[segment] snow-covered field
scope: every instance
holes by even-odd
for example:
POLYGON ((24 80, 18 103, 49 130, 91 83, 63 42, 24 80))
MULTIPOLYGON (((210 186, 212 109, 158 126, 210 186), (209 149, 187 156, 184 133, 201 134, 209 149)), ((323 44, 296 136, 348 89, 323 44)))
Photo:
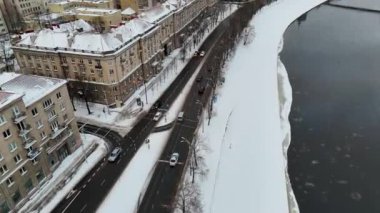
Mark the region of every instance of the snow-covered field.
POLYGON ((292 201, 293 196, 287 177, 287 148, 290 142, 290 127, 288 119, 291 103, 291 90, 285 68, 279 60, 278 54, 282 47, 282 35, 291 22, 308 10, 324 2, 326 0, 279 0, 264 8, 256 14, 250 24, 255 30, 255 37, 252 43, 245 46, 240 43, 233 59, 229 63, 226 74, 226 81, 223 86, 218 92, 218 102, 214 105, 217 116, 213 117, 210 126, 206 126, 204 134, 200 135, 211 148, 211 152, 205 157, 209 172, 207 179, 200 183, 203 198, 204 212, 216 213, 245 212, 265 213, 278 212, 298 212, 297 204, 292 201))
POLYGON ((92 135, 86 134, 80 134, 83 142, 83 146, 79 148, 73 153, 64 159, 59 166, 53 173, 51 178, 41 187, 23 207, 19 212, 31 212, 31 208, 36 208, 33 206, 39 203, 43 204, 39 209, 40 212, 51 212, 59 203, 92 168, 105 156, 107 152, 107 148, 105 143, 102 139, 92 135), (98 146, 86 159, 78 168, 74 168, 77 162, 84 158, 84 153, 90 151, 93 145, 98 144, 98 146), (61 188, 55 188, 63 181, 65 181, 65 185, 61 188), (72 173, 71 169, 75 169, 75 171, 72 173), (71 176, 69 177, 69 173, 71 176))

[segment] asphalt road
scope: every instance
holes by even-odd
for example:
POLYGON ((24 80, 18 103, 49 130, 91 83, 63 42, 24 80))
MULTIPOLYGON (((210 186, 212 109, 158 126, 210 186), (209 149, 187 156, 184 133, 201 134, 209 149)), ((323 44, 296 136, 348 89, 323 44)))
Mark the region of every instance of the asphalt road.
MULTIPOLYGON (((182 137, 187 139, 189 142, 193 140, 196 128, 198 124, 199 117, 199 113, 209 100, 212 92, 212 87, 205 81, 208 79, 217 79, 218 73, 216 72, 208 72, 207 68, 203 68, 198 75, 198 77, 202 76, 204 82, 198 82, 193 85, 182 110, 184 113, 184 121, 181 122, 177 121, 167 144, 157 164, 151 180, 138 209, 138 213, 167 213, 172 212, 175 205, 175 197, 180 184, 182 180, 182 176, 190 148, 189 144, 183 141, 182 137), (179 163, 174 167, 170 167, 168 162, 172 153, 179 153, 179 163), (207 85, 204 94, 200 95, 198 92, 201 84, 207 85)), ((221 49, 220 40, 229 36, 231 30, 235 30, 238 28, 230 27, 235 23, 241 20, 242 15, 239 13, 243 11, 239 10, 232 15, 220 24, 210 36, 206 47, 202 47, 208 52, 203 60, 211 60, 221 49)))
MULTIPOLYGON (((120 140, 115 138, 112 144, 120 144, 123 150, 122 154, 118 161, 114 163, 108 163, 105 158, 76 186, 73 193, 71 193, 70 197, 62 201, 52 212, 95 212, 98 207, 105 198, 112 187, 144 141, 152 131, 156 123, 156 122, 152 120, 156 110, 150 110, 131 130, 125 137, 120 140)), ((170 106, 180 93, 188 81, 202 61, 203 58, 199 57, 194 57, 189 62, 184 69, 161 97, 160 100, 164 106, 170 106)), ((206 40, 203 44, 200 49, 207 51, 219 38, 221 31, 225 30, 226 26, 224 21, 215 30, 206 40)), ((189 127, 180 127, 184 130, 190 127, 193 132, 196 127, 196 123, 189 123, 189 127)), ((173 131, 177 131, 177 125, 173 131)), ((188 149, 185 145, 183 149, 188 149)), ((185 125, 189 122, 185 121, 185 125)))

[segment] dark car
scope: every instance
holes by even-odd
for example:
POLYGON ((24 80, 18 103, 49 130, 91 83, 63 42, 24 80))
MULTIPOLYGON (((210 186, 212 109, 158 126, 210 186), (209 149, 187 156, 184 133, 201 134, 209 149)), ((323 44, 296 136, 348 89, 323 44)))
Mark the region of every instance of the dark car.
POLYGON ((198 88, 198 94, 201 95, 203 94, 205 90, 205 86, 202 86, 198 88))
POLYGON ((162 106, 162 102, 160 101, 159 101, 155 102, 155 103, 152 107, 153 110, 157 110, 158 109, 162 106))
POLYGON ((200 76, 196 78, 196 82, 200 83, 203 79, 203 76, 200 76))

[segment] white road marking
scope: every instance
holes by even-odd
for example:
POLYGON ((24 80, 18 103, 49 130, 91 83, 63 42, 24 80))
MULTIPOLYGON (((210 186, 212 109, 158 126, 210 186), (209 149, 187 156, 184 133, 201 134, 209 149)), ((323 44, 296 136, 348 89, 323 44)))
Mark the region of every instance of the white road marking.
POLYGON ((80 212, 83 212, 84 210, 87 206, 87 204, 86 204, 81 208, 80 212))
POLYGON ((62 212, 63 213, 65 212, 74 201, 79 195, 81 192, 80 190, 77 194, 70 202, 65 208, 62 212))
POLYGON ((106 180, 104 179, 101 183, 100 185, 103 186, 106 180))

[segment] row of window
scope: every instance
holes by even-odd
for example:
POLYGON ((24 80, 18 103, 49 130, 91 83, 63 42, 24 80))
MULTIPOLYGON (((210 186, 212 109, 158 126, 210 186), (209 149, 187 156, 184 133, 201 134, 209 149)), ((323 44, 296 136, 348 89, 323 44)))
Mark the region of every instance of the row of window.
MULTIPOLYGON (((3 175, 7 173, 9 171, 6 165, 7 164, 5 164, 1 166, 0 169, 0 174, 3 175)), ((20 174, 23 175, 26 173, 27 173, 27 169, 23 166, 19 169, 20 174)), ((16 161, 15 157, 14 159, 16 163, 17 164, 22 160, 16 161)))

